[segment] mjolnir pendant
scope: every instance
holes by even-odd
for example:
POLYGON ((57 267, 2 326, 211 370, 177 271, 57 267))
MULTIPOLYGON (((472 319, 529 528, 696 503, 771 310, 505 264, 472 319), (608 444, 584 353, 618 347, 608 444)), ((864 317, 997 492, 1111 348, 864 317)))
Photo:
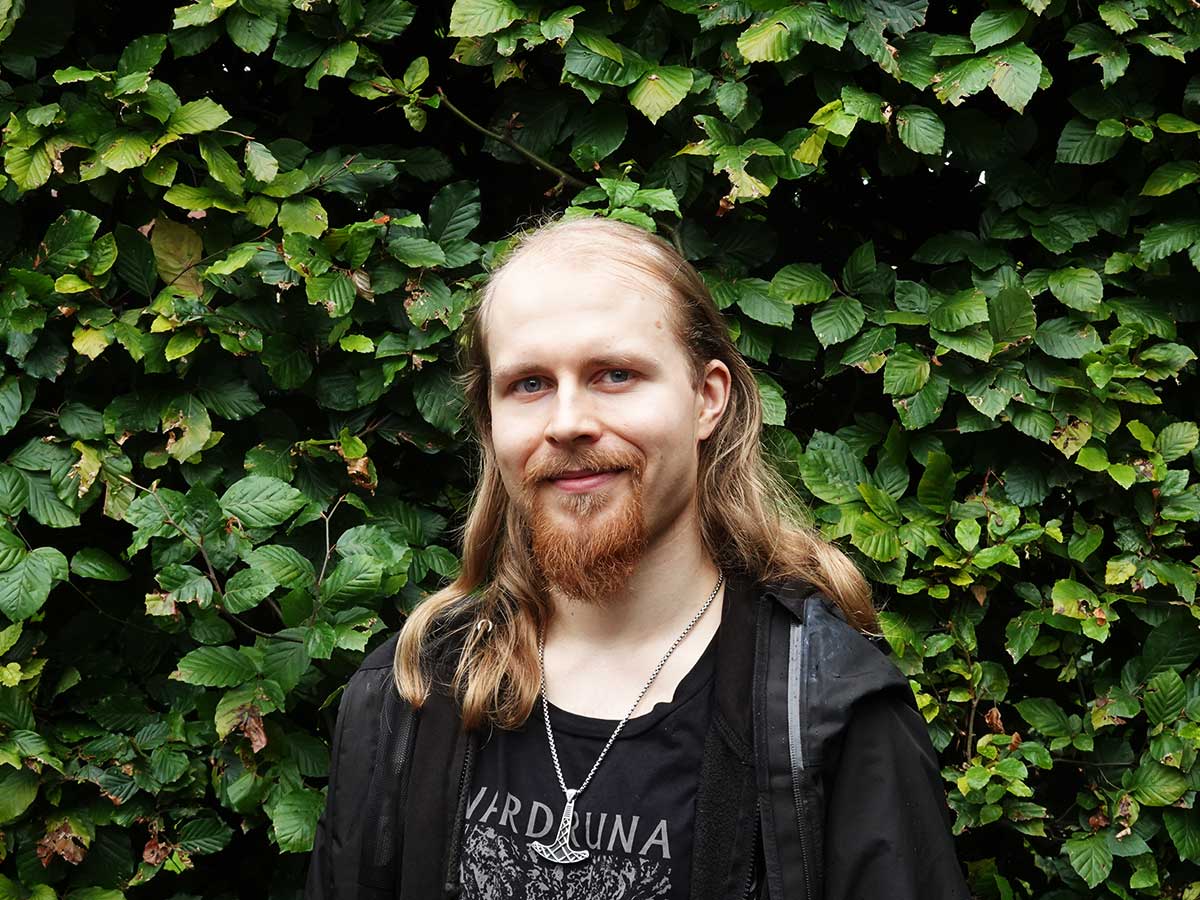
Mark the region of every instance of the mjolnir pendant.
POLYGON ((573 815, 577 789, 566 789, 566 802, 556 837, 550 845, 535 841, 531 846, 535 852, 546 860, 557 863, 577 863, 589 857, 589 853, 586 849, 578 850, 571 847, 570 842, 573 820, 573 815))

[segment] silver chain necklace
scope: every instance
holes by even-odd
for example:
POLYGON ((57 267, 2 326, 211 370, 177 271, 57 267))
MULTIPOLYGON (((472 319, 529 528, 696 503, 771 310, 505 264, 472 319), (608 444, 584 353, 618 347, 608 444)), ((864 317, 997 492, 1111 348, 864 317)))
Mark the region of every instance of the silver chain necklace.
POLYGON ((575 801, 587 786, 613 743, 653 683, 671 655, 701 617, 717 595, 724 581, 724 575, 722 571, 713 590, 703 605, 672 644, 653 671, 629 710, 616 726, 585 779, 577 789, 567 789, 563 776, 550 723, 546 693, 544 650, 544 629, 539 632, 539 659, 541 675, 540 691, 546 732, 552 759, 558 782, 566 797, 566 802, 554 841, 549 844, 534 842, 531 847, 541 857, 554 863, 575 863, 586 859, 591 854, 585 849, 573 849, 570 842, 575 801))

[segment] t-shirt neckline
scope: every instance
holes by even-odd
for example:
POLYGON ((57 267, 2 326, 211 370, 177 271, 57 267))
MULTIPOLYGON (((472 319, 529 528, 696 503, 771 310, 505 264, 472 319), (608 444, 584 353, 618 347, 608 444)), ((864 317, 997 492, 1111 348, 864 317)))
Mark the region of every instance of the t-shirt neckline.
MULTIPOLYGON (((672 698, 655 704, 651 709, 628 720, 616 740, 633 737, 657 725, 668 715, 689 701, 715 677, 715 659, 720 629, 714 633, 698 660, 679 682, 672 698)), ((607 739, 620 720, 585 716, 562 709, 549 703, 551 725, 556 733, 560 731, 583 737, 595 737, 607 739)))

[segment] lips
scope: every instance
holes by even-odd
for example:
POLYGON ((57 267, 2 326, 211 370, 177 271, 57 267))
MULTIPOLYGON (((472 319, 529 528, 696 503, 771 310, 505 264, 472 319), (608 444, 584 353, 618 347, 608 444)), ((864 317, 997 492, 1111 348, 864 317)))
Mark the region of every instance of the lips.
POLYGON ((615 469, 613 470, 575 470, 547 479, 559 489, 569 492, 578 492, 587 491, 607 483, 624 469, 615 469))
POLYGON ((617 468, 612 469, 596 470, 572 470, 552 477, 551 480, 557 480, 576 479, 619 472, 624 470, 617 468))

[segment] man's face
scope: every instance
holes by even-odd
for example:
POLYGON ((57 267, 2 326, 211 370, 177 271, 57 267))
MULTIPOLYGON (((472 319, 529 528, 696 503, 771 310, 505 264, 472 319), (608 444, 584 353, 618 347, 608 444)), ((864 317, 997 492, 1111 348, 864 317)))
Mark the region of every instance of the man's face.
POLYGON ((623 585, 648 546, 694 525, 698 443, 710 434, 716 422, 702 391, 691 384, 688 360, 672 333, 666 303, 625 275, 542 260, 521 260, 502 273, 484 321, 490 370, 491 441, 505 488, 530 526, 535 556, 546 581, 573 599, 599 603, 623 585))

